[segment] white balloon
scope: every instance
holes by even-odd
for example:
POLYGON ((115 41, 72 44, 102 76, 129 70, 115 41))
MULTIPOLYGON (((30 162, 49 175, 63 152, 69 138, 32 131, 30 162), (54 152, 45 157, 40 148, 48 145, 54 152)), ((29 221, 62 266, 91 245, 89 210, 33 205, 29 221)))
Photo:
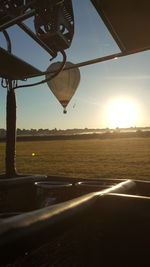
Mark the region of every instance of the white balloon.
MULTIPOLYGON (((75 68, 71 69, 61 71, 56 77, 55 77, 49 81, 47 83, 50 89, 61 104, 64 108, 64 113, 66 113, 66 108, 68 104, 75 92, 79 84, 80 80, 80 72, 78 68, 75 68)), ((60 68, 61 62, 57 62, 52 64, 48 67, 47 71, 53 72, 58 70, 60 68)), ((70 62, 66 62, 65 67, 70 67, 74 66, 74 64, 70 62)), ((49 75, 46 75, 46 78, 50 77, 51 74, 47 74, 49 75)))

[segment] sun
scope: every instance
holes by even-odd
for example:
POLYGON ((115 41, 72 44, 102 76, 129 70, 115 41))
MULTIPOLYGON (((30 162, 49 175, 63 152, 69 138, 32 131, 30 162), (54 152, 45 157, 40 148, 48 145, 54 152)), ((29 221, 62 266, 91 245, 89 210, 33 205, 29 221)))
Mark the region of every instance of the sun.
POLYGON ((108 123, 109 127, 114 128, 118 127, 121 128, 126 128, 131 127, 136 125, 137 118, 138 116, 138 112, 136 104, 131 100, 127 98, 119 98, 114 100, 108 105, 107 109, 106 114, 107 125, 108 123))

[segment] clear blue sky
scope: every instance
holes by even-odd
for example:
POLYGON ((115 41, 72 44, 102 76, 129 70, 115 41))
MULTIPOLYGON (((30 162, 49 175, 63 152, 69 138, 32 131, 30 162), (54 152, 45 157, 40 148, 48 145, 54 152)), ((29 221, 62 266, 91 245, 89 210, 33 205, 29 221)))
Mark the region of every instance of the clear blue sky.
MULTIPOLYGON (((46 84, 35 87, 24 88, 16 90, 17 106, 17 128, 25 129, 36 128, 62 129, 73 128, 97 128, 116 127, 122 125, 112 124, 113 118, 108 118, 109 108, 116 99, 127 99, 136 106, 137 115, 135 120, 125 126, 150 126, 150 76, 149 72, 150 68, 150 51, 145 52, 118 59, 80 68, 81 76, 81 80, 78 88, 75 94, 71 100, 67 108, 68 112, 65 116, 63 113, 63 109, 46 84)), ((74 13, 75 17, 75 35, 70 49, 66 50, 68 58, 67 60, 76 63, 119 52, 120 51, 89 0, 73 0, 74 13)), ((17 27, 13 27, 8 30, 12 41, 13 53, 42 70, 46 70, 50 63, 48 53, 42 49, 23 32, 17 27)), ((6 90, 0 87, 0 128, 5 128, 6 90)), ((1 34, 0 41, 3 47, 5 47, 5 43, 1 34)), ((27 82, 34 82, 38 80, 32 79, 27 82)), ((61 59, 58 56, 58 61, 61 59)))

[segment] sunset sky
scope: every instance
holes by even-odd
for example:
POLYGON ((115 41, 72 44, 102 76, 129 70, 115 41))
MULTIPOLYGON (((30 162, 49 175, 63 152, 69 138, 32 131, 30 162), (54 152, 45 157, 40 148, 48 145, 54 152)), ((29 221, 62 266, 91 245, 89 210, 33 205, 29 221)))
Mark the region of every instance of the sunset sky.
MULTIPOLYGON (((34 87, 25 88, 16 90, 17 106, 17 128, 25 129, 36 128, 62 129, 75 128, 107 128, 139 126, 150 126, 150 51, 144 52, 117 59, 80 68, 81 80, 78 88, 67 108, 67 114, 63 114, 63 109, 46 84, 34 87)), ((118 47, 92 5, 89 0, 73 0, 73 4, 75 20, 75 35, 71 47, 66 51, 67 55, 67 60, 73 63, 77 63, 88 60, 120 52, 118 47)), ((12 42, 12 47, 13 53, 43 71, 50 65, 50 56, 23 32, 17 27, 11 27, 9 31, 12 42)), ((0 128, 5 128, 6 90, 0 87, 0 128)), ((5 47, 5 42, 1 33, 0 40, 2 47, 5 47)), ((40 81, 38 79, 27 80, 30 82, 40 81)), ((55 61, 60 61, 60 57, 55 61)), ((27 24, 31 25, 30 20, 27 24)))

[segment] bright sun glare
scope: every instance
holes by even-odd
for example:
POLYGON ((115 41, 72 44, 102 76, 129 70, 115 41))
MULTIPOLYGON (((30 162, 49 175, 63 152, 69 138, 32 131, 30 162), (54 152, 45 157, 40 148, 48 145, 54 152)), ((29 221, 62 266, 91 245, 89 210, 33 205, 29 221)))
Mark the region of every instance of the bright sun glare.
POLYGON ((131 127, 136 125, 137 117, 137 108, 133 101, 129 99, 125 98, 120 98, 115 100, 108 105, 107 112, 106 117, 107 115, 107 122, 109 126, 109 127, 114 128, 118 127, 120 128, 124 128, 131 127))

